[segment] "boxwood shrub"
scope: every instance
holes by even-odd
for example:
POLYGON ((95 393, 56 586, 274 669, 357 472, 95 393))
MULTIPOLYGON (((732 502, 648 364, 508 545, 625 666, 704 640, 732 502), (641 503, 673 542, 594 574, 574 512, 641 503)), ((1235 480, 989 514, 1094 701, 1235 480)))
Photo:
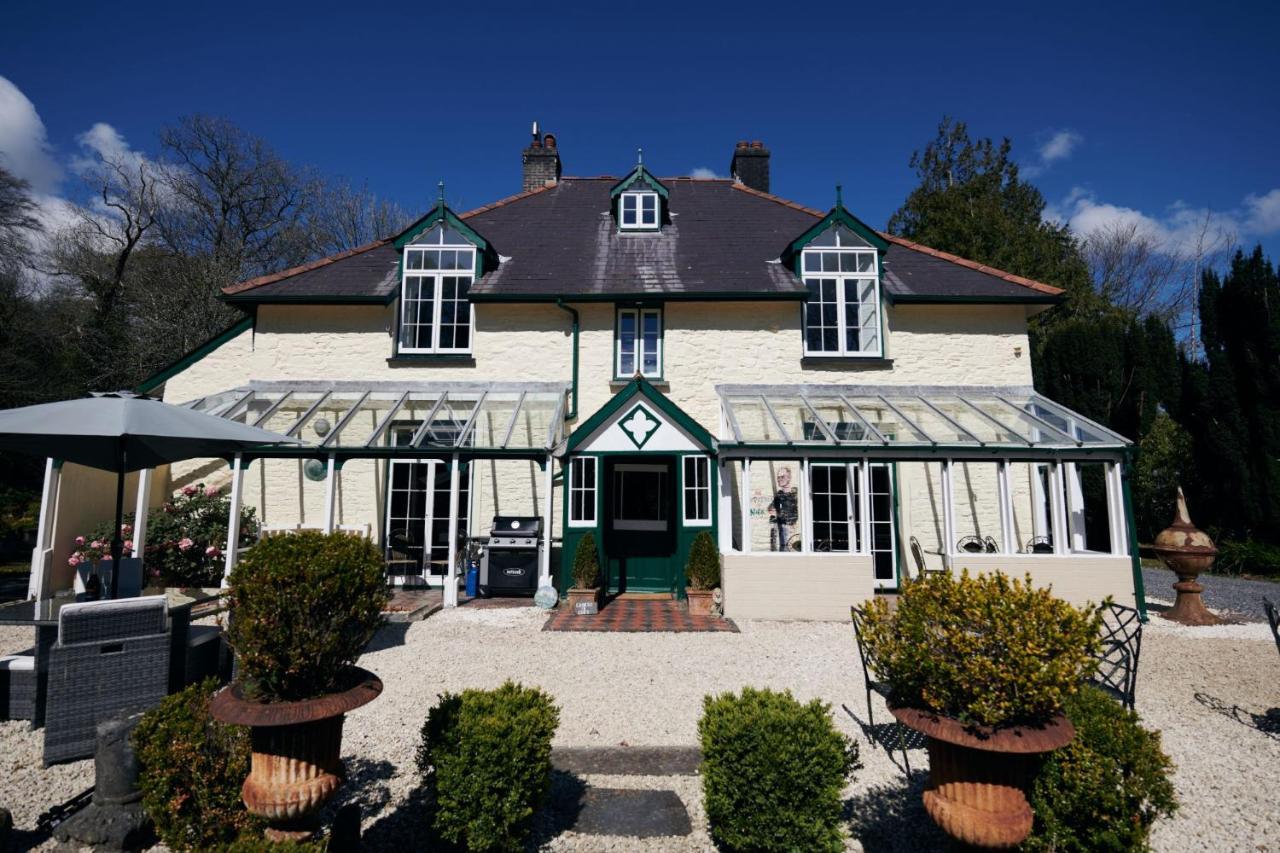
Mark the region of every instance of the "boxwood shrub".
POLYGON ((709 532, 703 530, 695 536, 691 546, 686 572, 688 587, 697 590, 712 590, 720 585, 721 573, 721 560, 717 545, 709 532))
POLYGON ((599 566, 596 542, 593 533, 585 533, 580 540, 575 551, 572 572, 572 579, 574 588, 581 589, 595 589, 599 584, 599 566))
POLYGON ((266 538, 248 550, 231 573, 229 602, 232 612, 228 636, 239 660, 241 681, 248 697, 268 701, 291 701, 311 698, 350 687, 343 679, 383 620, 381 613, 389 598, 382 555, 370 540, 341 533, 325 534, 315 530, 266 538))
POLYGON ((829 706, 816 699, 803 705, 789 694, 745 687, 740 695, 706 696, 699 731, 703 760, 701 768, 705 806, 713 838, 726 849, 741 851, 842 851, 842 792, 854 770, 859 767, 857 744, 837 731, 832 721, 829 706))
POLYGON ((213 678, 166 697, 158 706, 145 714, 133 733, 132 740, 139 766, 143 808, 155 823, 159 838, 172 850, 207 850, 232 842, 244 832, 258 833, 262 824, 246 810, 241 799, 241 787, 250 767, 250 742, 247 728, 217 723, 208 712, 209 699, 219 686, 213 678))
POLYGON ((547 693, 508 681, 495 690, 467 690, 460 694, 444 694, 427 716, 416 761, 434 805, 434 827, 442 839, 474 851, 514 851, 523 849, 535 811, 544 803, 551 781, 551 742, 559 722, 559 711, 547 693))
POLYGON ((1031 801, 1035 816, 1034 832, 1022 847, 1026 851, 1066 853, 1093 851, 1146 851, 1150 827, 1158 817, 1171 815, 1178 805, 1170 778, 1172 763, 1162 751, 1160 733, 1142 728, 1136 715, 1096 688, 1086 687, 1067 701, 1066 711, 1077 730, 1075 741, 1048 756, 1034 784, 1031 801))
POLYGON ((1061 710, 1066 699, 1074 694, 1099 642, 1100 608, 1077 608, 1026 580, 1012 579, 1000 572, 972 576, 966 570, 959 578, 941 572, 905 582, 894 612, 882 596, 868 603, 862 637, 882 679, 891 685, 895 705, 924 708, 969 724, 996 726, 1044 723, 1061 710))

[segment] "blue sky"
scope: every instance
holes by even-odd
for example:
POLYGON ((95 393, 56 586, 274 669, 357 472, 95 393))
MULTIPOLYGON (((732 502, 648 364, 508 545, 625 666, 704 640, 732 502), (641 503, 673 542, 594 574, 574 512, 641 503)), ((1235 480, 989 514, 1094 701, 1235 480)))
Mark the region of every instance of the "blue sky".
POLYGON ((197 112, 224 116, 269 141, 288 159, 342 175, 416 211, 428 207, 442 178, 459 207, 475 206, 515 192, 520 184, 519 153, 533 118, 558 135, 567 175, 621 174, 633 163, 638 145, 657 174, 725 173, 735 139, 761 139, 772 149, 773 192, 825 210, 841 182, 847 207, 880 227, 915 184, 907 159, 930 139, 944 113, 966 120, 975 135, 1007 136, 1055 211, 1083 230, 1114 219, 1135 219, 1174 242, 1206 211, 1248 244, 1261 241, 1273 257, 1280 256, 1279 53, 1274 47, 1280 16, 1275 4, 1105 3, 717 4, 594 3, 332 4, 60 4, 8 0, 0 33, 0 125, 0 154, 49 198, 75 196, 72 162, 94 139, 153 153, 159 128, 181 115, 197 112))

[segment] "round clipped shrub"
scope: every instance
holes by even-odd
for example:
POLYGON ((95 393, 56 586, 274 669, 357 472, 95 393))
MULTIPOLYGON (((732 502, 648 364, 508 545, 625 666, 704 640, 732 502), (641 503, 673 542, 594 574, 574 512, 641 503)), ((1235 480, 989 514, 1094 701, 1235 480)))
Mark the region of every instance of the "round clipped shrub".
POLYGON ((1034 829, 1022 848, 1037 853, 1088 853, 1092 851, 1146 851, 1149 831, 1156 818, 1171 815, 1178 807, 1171 779, 1172 763, 1162 750, 1160 733, 1142 728, 1137 715, 1094 687, 1084 687, 1067 701, 1065 710, 1076 728, 1076 737, 1069 745, 1050 754, 1037 777, 1030 797, 1035 816, 1034 829))
POLYGON ((859 768, 857 744, 835 729, 828 705, 816 699, 803 705, 789 694, 745 687, 740 696, 729 693, 706 697, 698 728, 703 756, 701 770, 705 806, 713 838, 726 849, 744 851, 838 851, 843 849, 842 792, 854 770, 859 768))
POLYGON ((132 740, 139 765, 143 808, 155 823, 159 837, 173 850, 206 850, 231 842, 243 833, 259 831, 261 823, 246 810, 241 799, 241 785, 249 770, 251 753, 248 729, 216 722, 208 713, 209 698, 220 687, 216 679, 209 679, 165 698, 158 706, 145 714, 133 733, 132 740))
POLYGON ((551 776, 551 742, 559 722, 559 712, 547 693, 508 681, 495 690, 467 690, 460 694, 444 694, 427 716, 416 761, 435 804, 434 826, 441 838, 472 851, 522 851, 535 812, 547 798, 551 776))
POLYGON ((689 587, 696 590, 712 590, 720 585, 721 567, 720 555, 716 543, 709 532, 703 531, 696 535, 691 545, 686 574, 689 587))
POLYGON ((595 589, 599 582, 599 566, 596 542, 593 533, 587 533, 580 539, 575 552, 572 573, 574 587, 580 589, 595 589))
POLYGON ((266 538, 247 551, 230 575, 229 603, 232 611, 228 637, 237 654, 246 698, 267 701, 290 701, 308 699, 347 688, 348 671, 382 622, 382 611, 389 598, 382 557, 375 545, 366 539, 339 533, 305 532, 266 538))
POLYGON ((862 639, 882 679, 891 685, 894 705, 929 710, 970 725, 1003 726, 1044 724, 1062 709, 1065 700, 1074 694, 1099 642, 1101 608, 1080 609, 1052 596, 1050 591, 999 573, 970 576, 966 570, 960 577, 939 573, 904 582, 895 611, 879 596, 866 606, 862 639))

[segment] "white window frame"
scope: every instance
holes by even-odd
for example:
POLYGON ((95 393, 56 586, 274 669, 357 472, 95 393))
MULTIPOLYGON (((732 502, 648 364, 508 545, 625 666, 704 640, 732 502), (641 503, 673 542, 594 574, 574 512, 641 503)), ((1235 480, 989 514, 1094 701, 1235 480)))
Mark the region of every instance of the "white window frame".
POLYGON ((598 527, 598 496, 600 471, 599 458, 592 456, 579 456, 570 458, 569 471, 569 488, 568 492, 569 502, 567 518, 569 527, 588 528, 598 527), (583 508, 590 507, 591 518, 579 517, 574 512, 574 497, 577 493, 584 495, 583 508), (589 465, 593 470, 594 477, 592 486, 583 486, 580 481, 580 464, 583 469, 589 465))
MULTIPOLYGON (((837 350, 811 349, 809 343, 808 302, 802 309, 803 352, 806 357, 882 357, 884 350, 879 261, 878 251, 863 247, 849 248, 837 246, 833 247, 815 247, 801 251, 801 277, 807 286, 811 280, 835 280, 837 344, 837 350), (875 329, 875 346, 852 350, 847 347, 848 333, 846 287, 847 282, 853 282, 856 290, 860 293, 867 282, 872 283, 870 304, 858 301, 859 331, 870 326, 875 329), (808 257, 827 253, 838 255, 869 256, 872 261, 870 271, 811 271, 806 270, 808 257), (863 323, 864 311, 872 311, 871 323, 863 323)), ((863 337, 859 333, 860 345, 863 337)))
MULTIPOLYGON (((476 251, 474 246, 467 244, 416 244, 405 247, 400 295, 398 338, 403 335, 408 304, 406 297, 408 280, 413 277, 425 284, 430 281, 432 314, 430 326, 430 346, 407 346, 398 339, 396 352, 406 354, 470 354, 473 350, 475 335, 475 314, 473 306, 468 306, 468 345, 464 347, 440 347, 443 295, 443 278, 468 276, 467 291, 475 283, 476 251), (440 270, 410 269, 409 260, 410 252, 455 251, 468 253, 471 259, 469 271, 459 270, 440 270)), ((415 302, 426 302, 421 293, 415 302)))
POLYGON ((664 333, 662 308, 619 308, 615 319, 616 329, 614 375, 615 379, 630 379, 637 372, 647 378, 654 379, 663 377, 663 347, 664 333), (656 371, 645 372, 643 368, 644 356, 643 350, 644 340, 643 321, 647 315, 654 315, 657 321, 656 356, 656 371), (635 369, 624 374, 622 367, 623 343, 622 318, 626 315, 632 315, 634 319, 635 339, 633 353, 635 369))
POLYGON ((651 231, 660 229, 661 219, 661 203, 658 193, 649 191, 629 191, 621 193, 619 197, 618 220, 619 230, 630 231, 651 231), (630 199, 634 200, 635 206, 636 222, 632 224, 625 224, 625 216, 626 202, 630 199), (653 199, 652 222, 645 222, 645 216, 644 203, 645 199, 653 199))
POLYGON ((681 458, 681 481, 682 523, 688 527, 709 527, 712 522, 712 499, 710 458, 705 455, 686 455, 681 458), (696 517, 697 500, 690 500, 698 490, 705 494, 705 517, 696 517), (695 482, 691 484, 688 475, 691 461, 695 470, 695 482))

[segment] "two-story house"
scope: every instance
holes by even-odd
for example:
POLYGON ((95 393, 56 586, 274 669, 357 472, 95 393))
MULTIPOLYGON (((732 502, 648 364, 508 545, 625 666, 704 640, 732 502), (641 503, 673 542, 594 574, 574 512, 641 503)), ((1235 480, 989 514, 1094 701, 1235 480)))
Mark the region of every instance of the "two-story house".
MULTIPOLYGON (((1142 601, 1128 494, 1128 442, 1034 392, 1026 322, 1061 298, 1058 289, 876 231, 844 207, 837 188, 834 207, 824 213, 769 194, 770 152, 758 142, 735 145, 729 179, 659 178, 638 163, 622 177, 563 177, 556 139, 536 134, 522 156, 523 191, 472 211, 452 211, 443 201, 402 233, 341 254, 226 288, 225 300, 246 312, 243 322, 146 383, 144 391, 304 440, 298 449, 173 466, 150 480, 157 495, 198 479, 231 478, 235 500, 250 502, 268 528, 337 527, 367 532, 387 553, 389 583, 445 586, 446 601, 456 600, 459 561, 469 540, 483 541, 495 515, 538 516, 545 524, 541 576, 564 592, 578 538, 594 532, 610 591, 683 594, 685 561, 693 535, 709 530, 723 551, 725 610, 730 617, 847 618, 849 606, 921 569, 1025 571, 1071 600, 1142 601)), ((50 534, 52 565, 61 565, 59 535, 50 534)))

